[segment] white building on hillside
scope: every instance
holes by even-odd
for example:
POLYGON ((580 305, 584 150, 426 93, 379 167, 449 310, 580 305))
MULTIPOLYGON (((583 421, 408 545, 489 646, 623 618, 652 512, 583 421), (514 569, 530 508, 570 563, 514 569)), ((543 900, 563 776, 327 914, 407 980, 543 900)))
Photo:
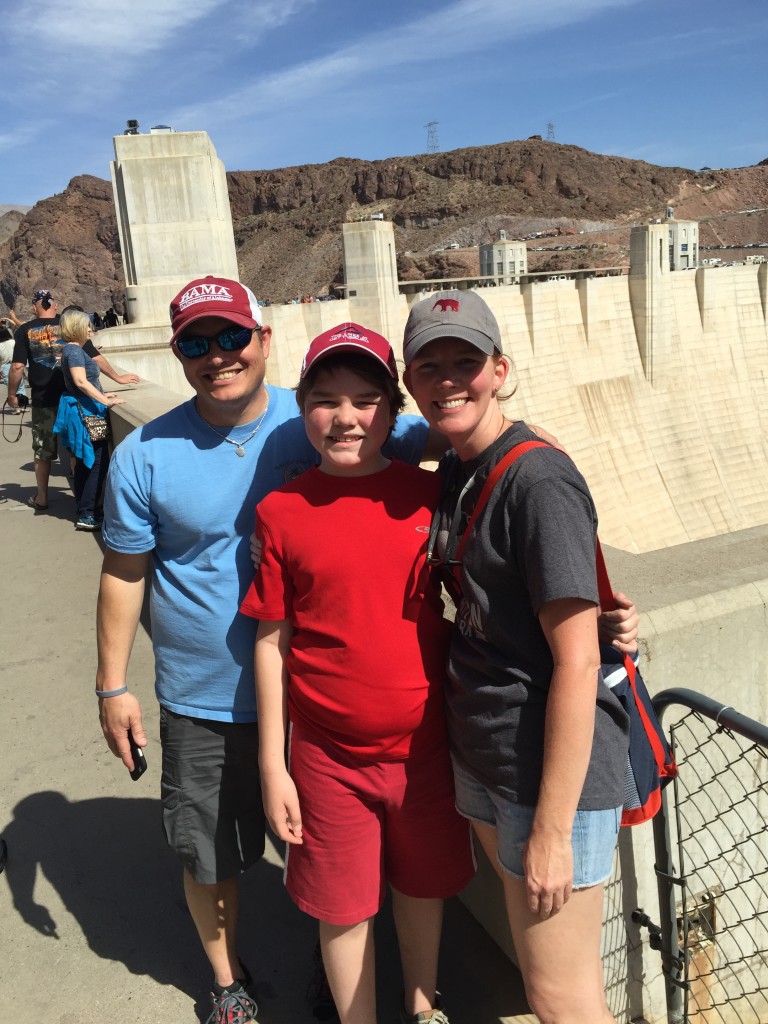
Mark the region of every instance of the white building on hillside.
POLYGON ((499 231, 499 239, 494 242, 479 245, 480 271, 481 277, 490 276, 495 276, 501 279, 499 284, 519 284, 519 276, 527 273, 527 249, 525 241, 515 240, 507 240, 506 233, 503 229, 499 231))

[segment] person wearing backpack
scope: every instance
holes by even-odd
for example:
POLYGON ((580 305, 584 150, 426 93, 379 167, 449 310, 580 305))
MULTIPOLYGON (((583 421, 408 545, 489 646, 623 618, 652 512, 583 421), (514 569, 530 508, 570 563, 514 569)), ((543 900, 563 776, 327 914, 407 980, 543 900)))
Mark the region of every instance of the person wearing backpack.
POLYGON ((457 609, 448 664, 447 709, 458 810, 472 822, 476 836, 503 879, 509 922, 530 1006, 543 1023, 608 1024, 614 1021, 605 999, 600 956, 603 886, 609 876, 621 819, 628 740, 628 715, 602 678, 598 634, 598 593, 595 571, 597 514, 585 481, 569 458, 557 449, 535 447, 501 473, 478 516, 468 524, 493 469, 514 446, 537 438, 523 423, 508 420, 498 399, 512 365, 502 351, 499 327, 488 305, 474 292, 448 291, 431 296, 412 307, 404 334, 405 383, 431 427, 447 438, 452 450, 442 459, 443 492, 430 531, 428 559, 455 594, 457 609))

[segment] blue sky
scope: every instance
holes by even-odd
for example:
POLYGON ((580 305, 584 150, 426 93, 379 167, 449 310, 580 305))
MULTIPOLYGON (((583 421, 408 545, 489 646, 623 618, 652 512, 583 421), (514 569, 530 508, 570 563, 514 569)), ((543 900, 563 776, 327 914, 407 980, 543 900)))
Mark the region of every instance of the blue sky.
POLYGON ((180 130, 207 130, 228 170, 250 170, 322 162, 341 156, 375 159, 427 151, 427 122, 435 120, 441 150, 488 144, 545 133, 551 120, 558 142, 667 165, 724 167, 751 164, 768 157, 768 102, 765 73, 768 44, 768 2, 758 0, 390 0, 17 0, 3 16, 4 41, 0 133, 0 203, 29 204, 63 190, 74 175, 88 173, 108 179, 113 135, 121 133, 128 118, 138 118, 142 131, 162 122, 180 130))

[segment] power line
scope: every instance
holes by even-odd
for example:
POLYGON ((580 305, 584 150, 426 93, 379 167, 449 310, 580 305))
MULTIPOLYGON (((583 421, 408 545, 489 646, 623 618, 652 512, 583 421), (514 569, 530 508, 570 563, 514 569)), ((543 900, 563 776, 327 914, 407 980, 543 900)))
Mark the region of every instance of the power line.
POLYGON ((427 148, 428 152, 440 152, 440 147, 437 130, 439 122, 435 120, 429 122, 424 126, 427 130, 427 148))
POLYGON ((551 120, 547 122, 547 128, 546 141, 555 141, 555 128, 554 124, 551 120))

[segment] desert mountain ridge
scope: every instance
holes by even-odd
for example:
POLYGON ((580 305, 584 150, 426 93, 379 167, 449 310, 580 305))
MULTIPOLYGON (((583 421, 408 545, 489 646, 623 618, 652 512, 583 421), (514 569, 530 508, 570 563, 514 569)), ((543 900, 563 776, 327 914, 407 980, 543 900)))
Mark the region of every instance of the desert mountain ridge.
MULTIPOLYGON (((495 239, 502 227, 511 238, 558 228, 570 235, 584 231, 589 250, 529 252, 530 269, 564 269, 577 266, 614 266, 626 261, 630 226, 661 215, 672 205, 678 218, 700 220, 700 245, 768 243, 768 160, 746 168, 692 170, 597 154, 575 146, 533 139, 369 162, 351 158, 272 170, 234 171, 227 173, 240 276, 259 296, 277 302, 299 296, 323 294, 342 280, 341 224, 379 212, 394 223, 400 279, 455 277, 478 273, 476 245, 495 239)), ((0 218, 0 300, 25 316, 27 299, 38 286, 50 287, 62 302, 78 302, 87 309, 122 308, 124 282, 111 184, 91 175, 76 176, 61 194, 42 200, 21 216, 10 211, 0 218)))

